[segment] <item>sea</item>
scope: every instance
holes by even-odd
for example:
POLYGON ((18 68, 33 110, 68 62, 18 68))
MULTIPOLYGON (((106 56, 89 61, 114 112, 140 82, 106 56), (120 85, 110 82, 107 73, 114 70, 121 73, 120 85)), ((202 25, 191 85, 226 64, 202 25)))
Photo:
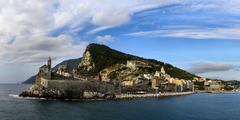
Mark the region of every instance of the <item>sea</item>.
POLYGON ((199 93, 185 96, 181 96, 158 98, 135 99, 125 100, 113 100, 91 101, 81 101, 59 100, 46 100, 42 99, 22 98, 18 97, 18 94, 22 91, 28 89, 31 85, 11 84, 0 84, 0 120, 240 120, 240 93, 222 94, 199 93))

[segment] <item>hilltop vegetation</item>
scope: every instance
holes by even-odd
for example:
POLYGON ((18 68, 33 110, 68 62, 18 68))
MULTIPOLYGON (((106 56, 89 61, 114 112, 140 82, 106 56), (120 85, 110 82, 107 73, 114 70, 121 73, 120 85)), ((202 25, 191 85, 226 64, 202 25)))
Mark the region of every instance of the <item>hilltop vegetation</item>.
POLYGON ((166 63, 151 59, 147 59, 140 57, 128 54, 123 53, 116 50, 114 50, 104 45, 94 44, 90 44, 86 49, 86 50, 83 56, 83 60, 80 65, 77 69, 77 74, 88 77, 90 76, 94 76, 98 75, 101 70, 111 67, 114 65, 119 64, 127 64, 127 61, 131 60, 135 60, 143 62, 152 67, 150 67, 142 69, 138 69, 141 70, 137 72, 140 72, 147 71, 144 73, 154 73, 155 71, 159 71, 163 66, 166 71, 166 73, 170 75, 172 77, 182 79, 192 79, 199 76, 197 76, 188 72, 178 68, 166 63), (90 63, 86 65, 85 64, 85 63, 90 63))

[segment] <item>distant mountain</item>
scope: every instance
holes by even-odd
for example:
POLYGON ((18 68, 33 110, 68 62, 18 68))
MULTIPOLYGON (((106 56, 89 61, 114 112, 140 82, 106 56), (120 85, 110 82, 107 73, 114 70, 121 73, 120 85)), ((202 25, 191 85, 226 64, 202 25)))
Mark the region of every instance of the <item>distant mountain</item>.
MULTIPOLYGON (((81 61, 81 58, 76 58, 78 59, 74 59, 66 60, 58 64, 54 67, 53 66, 53 71, 56 71, 59 66, 62 65, 67 65, 68 66, 68 70, 71 71, 74 69, 76 69, 78 65, 81 61)), ((36 79, 36 75, 32 76, 23 82, 23 84, 33 84, 34 83, 36 79)))
POLYGON ((34 83, 36 79, 36 75, 34 75, 32 76, 23 82, 21 83, 24 84, 33 84, 34 83))
POLYGON ((79 63, 80 63, 82 58, 76 58, 78 59, 74 59, 66 60, 58 64, 54 67, 53 68, 53 69, 51 70, 56 71, 59 66, 62 65, 67 65, 68 66, 68 70, 71 71, 72 71, 72 70, 77 68, 79 63))
POLYGON ((179 68, 173 66, 167 63, 166 63, 151 59, 147 59, 140 57, 120 52, 121 51, 114 50, 108 47, 108 46, 96 44, 90 44, 86 49, 83 56, 82 60, 77 69, 76 72, 79 76, 96 78, 101 77, 102 72, 103 73, 105 78, 114 79, 130 79, 138 77, 145 74, 149 74, 153 75, 156 71, 161 71, 159 70, 163 67, 164 68, 167 74, 174 78, 185 79, 192 79, 199 76, 197 76, 179 68), (137 61, 145 65, 138 67, 136 70, 130 69, 127 66, 128 61, 137 61))

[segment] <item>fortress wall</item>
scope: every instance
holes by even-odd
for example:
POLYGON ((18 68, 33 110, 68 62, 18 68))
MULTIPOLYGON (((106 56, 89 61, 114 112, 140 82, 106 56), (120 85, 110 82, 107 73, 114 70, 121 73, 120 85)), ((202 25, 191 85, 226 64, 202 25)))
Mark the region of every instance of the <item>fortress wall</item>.
POLYGON ((40 85, 44 87, 51 92, 52 91, 58 91, 58 90, 62 92, 66 92, 67 91, 71 93, 77 94, 81 93, 85 91, 96 91, 101 93, 112 92, 114 91, 114 86, 110 84, 104 82, 92 81, 76 80, 49 80, 42 78, 40 78, 42 84, 40 85))
POLYGON ((82 87, 81 87, 83 84, 83 82, 78 80, 49 80, 48 83, 48 88, 54 89, 67 90, 81 90, 82 87))
POLYGON ((83 88, 80 86, 83 86, 83 81, 77 80, 47 80, 43 78, 41 78, 41 84, 45 87, 51 89, 66 90, 80 90, 83 88))

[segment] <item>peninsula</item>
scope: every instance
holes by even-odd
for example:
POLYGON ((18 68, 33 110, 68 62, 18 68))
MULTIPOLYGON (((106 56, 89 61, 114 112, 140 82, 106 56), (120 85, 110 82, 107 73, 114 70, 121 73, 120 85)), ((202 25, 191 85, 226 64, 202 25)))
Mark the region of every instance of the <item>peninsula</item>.
POLYGON ((65 64, 59 65, 53 69, 51 57, 48 58, 47 64, 40 67, 35 82, 30 89, 21 93, 20 96, 25 97, 38 97, 50 99, 106 99, 146 97, 155 97, 179 95, 184 95, 192 93, 194 90, 194 80, 199 80, 204 79, 200 77, 166 63, 151 59, 147 59, 123 53, 112 49, 104 45, 96 44, 91 44, 87 46, 82 58, 80 59, 78 64, 74 63, 75 66, 71 66, 71 70, 69 64, 65 64))

